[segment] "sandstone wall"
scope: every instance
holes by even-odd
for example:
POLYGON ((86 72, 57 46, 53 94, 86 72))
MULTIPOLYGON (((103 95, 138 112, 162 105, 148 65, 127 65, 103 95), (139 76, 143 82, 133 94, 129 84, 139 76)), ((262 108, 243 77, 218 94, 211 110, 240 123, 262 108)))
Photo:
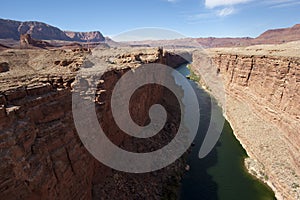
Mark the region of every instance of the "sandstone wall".
POLYGON ((68 77, 60 78, 52 77, 53 79, 46 77, 40 77, 40 82, 26 87, 22 87, 5 91, 1 96, 1 158, 1 196, 5 199, 39 199, 43 197, 47 199, 53 199, 76 198, 90 199, 92 186, 91 184, 95 161, 86 151, 80 142, 72 123, 71 102, 71 92, 68 86, 64 87, 63 84, 71 81, 68 77))
POLYGON ((299 127, 300 113, 300 60, 299 58, 292 58, 268 56, 219 55, 214 60, 219 69, 221 74, 224 74, 225 82, 228 92, 235 93, 242 91, 242 94, 234 94, 242 100, 250 102, 254 109, 269 120, 287 133, 286 137, 297 147, 300 143, 297 127, 299 127))
MULTIPOLYGON (((289 199, 299 199, 300 190, 299 186, 300 166, 300 137, 299 133, 300 127, 300 58, 297 56, 261 55, 241 52, 236 54, 234 49, 220 49, 208 51, 210 61, 200 56, 195 55, 192 69, 200 76, 199 69, 205 67, 209 64, 215 65, 215 69, 209 72, 211 77, 216 76, 221 78, 225 87, 226 97, 224 108, 226 117, 230 122, 233 128, 235 134, 253 160, 247 164, 250 171, 268 183, 275 191, 278 198, 289 199), (257 166, 261 166, 258 170, 257 166)), ((208 88, 213 87, 213 84, 207 84, 208 88)), ((202 83, 211 82, 202 80, 202 83)), ((212 93, 216 96, 219 94, 212 93)))
MULTIPOLYGON (((44 62, 49 64, 49 69, 54 70, 52 74, 46 71, 40 74, 36 73, 12 76, 2 73, 0 80, 1 85, 0 98, 0 192, 2 199, 129 199, 155 199, 163 197, 169 199, 176 197, 177 185, 180 178, 180 174, 184 167, 182 159, 164 169, 155 172, 143 174, 132 174, 115 171, 103 165, 93 158, 80 141, 75 128, 72 113, 72 87, 76 74, 70 69, 54 64, 61 57, 55 55, 55 59, 44 62)), ((149 106, 155 103, 165 104, 169 110, 168 121, 161 134, 147 141, 134 140, 123 133, 114 122, 110 110, 110 97, 114 85, 122 75, 137 64, 135 53, 129 54, 110 52, 101 57, 105 65, 111 65, 99 82, 99 94, 95 96, 98 119, 109 137, 115 144, 131 151, 143 152, 167 144, 173 137, 176 132, 178 121, 176 102, 170 101, 171 94, 165 88, 157 86, 141 88, 132 98, 131 111, 134 120, 141 125, 147 123, 149 106), (119 65, 111 64, 110 60, 119 65)), ((164 63, 162 51, 155 49, 148 52, 138 54, 139 63, 155 62, 164 63)), ((58 51, 63 53, 62 57, 71 56, 72 52, 58 51)), ((23 67, 25 68, 31 61, 26 60, 23 67)), ((24 50, 24 54, 32 54, 33 52, 24 50)), ((46 55, 55 53, 45 51, 46 55)), ((20 66, 22 62, 16 62, 20 66)))

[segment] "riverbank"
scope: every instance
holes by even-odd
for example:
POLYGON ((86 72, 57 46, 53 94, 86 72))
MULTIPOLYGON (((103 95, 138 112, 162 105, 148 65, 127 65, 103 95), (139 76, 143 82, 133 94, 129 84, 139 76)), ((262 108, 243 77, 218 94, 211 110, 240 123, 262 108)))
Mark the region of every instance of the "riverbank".
MULTIPOLYGON (((233 130, 233 134, 247 154, 248 157, 244 159, 244 166, 249 174, 250 174, 256 178, 269 186, 275 194, 277 200, 283 200, 283 199, 276 187, 272 183, 269 178, 266 174, 264 166, 259 162, 250 147, 250 144, 244 141, 242 136, 241 138, 243 126, 251 125, 251 121, 243 121, 241 126, 238 121, 240 116, 249 116, 249 119, 254 119, 250 116, 253 115, 252 111, 248 107, 248 106, 241 101, 233 98, 230 99, 226 99, 226 103, 231 102, 226 105, 226 112, 223 112, 223 116, 228 122, 233 130), (240 108, 245 108, 243 109, 237 110, 240 108), (235 114, 239 113, 239 115, 235 114)), ((208 86, 199 80, 198 85, 205 91, 210 95, 214 96, 208 86)), ((254 128, 252 131, 255 132, 260 131, 260 130, 254 128)), ((228 95, 227 98, 231 98, 228 95)), ((201 79, 200 77, 196 79, 201 79)), ((258 125, 257 123, 254 124, 258 125)), ((221 106, 221 104, 218 105, 221 106)), ((253 126, 256 127, 258 126, 253 126)))
MULTIPOLYGON (((192 80, 191 83, 197 95, 201 112, 201 118, 197 135, 194 141, 194 145, 191 152, 188 156, 188 165, 190 166, 190 170, 186 172, 182 181, 181 192, 181 200, 205 199, 236 200, 242 199, 247 200, 251 200, 255 199, 260 200, 265 200, 274 199, 274 194, 271 189, 248 173, 244 166, 243 160, 247 157, 246 151, 242 147, 234 135, 231 127, 228 122, 225 122, 221 136, 218 141, 218 142, 209 154, 200 160, 199 157, 198 152, 201 147, 209 125, 211 120, 211 101, 213 97, 196 82, 192 79, 195 78, 195 74, 189 72, 188 68, 185 65, 177 69, 184 75, 188 77, 192 80)), ((216 112, 222 112, 221 108, 219 107, 216 112)), ((213 100, 213 104, 218 103, 213 100)))
MULTIPOLYGON (((251 147, 255 141, 248 141, 243 135, 247 134, 249 138, 253 136, 253 140, 256 140, 257 138, 256 134, 260 132, 262 127, 264 127, 274 133, 278 130, 271 126, 266 127, 266 122, 260 120, 260 118, 254 115, 251 109, 243 102, 233 98, 232 97, 229 101, 226 112, 224 116, 229 123, 233 130, 233 134, 240 143, 247 153, 249 157, 244 160, 244 164, 248 172, 249 173, 257 178, 266 184, 274 191, 275 195, 278 200, 282 200, 283 198, 277 188, 273 185, 272 181, 272 177, 269 177, 263 164, 258 161, 259 158, 255 155, 255 147, 251 147), (240 122, 241 117, 248 116, 247 119, 240 122), (245 127, 252 127, 247 129, 245 131, 245 127)), ((260 142, 262 143, 257 146, 260 146, 264 142, 260 142)))
MULTIPOLYGON (((299 137, 297 132, 299 124, 299 110, 297 104, 299 105, 299 100, 297 90, 299 84, 298 79, 299 65, 298 58, 293 50, 293 45, 285 52, 286 46, 268 46, 265 51, 259 50, 265 46, 258 46, 256 47, 213 49, 206 51, 216 68, 207 75, 213 77, 216 73, 224 82, 226 101, 222 105, 225 111, 224 115, 231 124, 234 134, 246 151, 250 158, 245 160, 245 165, 250 173, 269 185, 275 193, 277 199, 300 199, 299 176, 299 147, 298 143, 299 137)), ((199 70, 200 66, 203 67, 203 63, 200 59, 196 57, 193 62, 192 69, 196 74, 200 75, 199 70)), ((214 89, 212 84, 207 84, 205 88, 209 90, 214 89)), ((206 80, 198 81, 203 85, 206 80)), ((209 92, 214 96, 216 96, 215 92, 209 92)))

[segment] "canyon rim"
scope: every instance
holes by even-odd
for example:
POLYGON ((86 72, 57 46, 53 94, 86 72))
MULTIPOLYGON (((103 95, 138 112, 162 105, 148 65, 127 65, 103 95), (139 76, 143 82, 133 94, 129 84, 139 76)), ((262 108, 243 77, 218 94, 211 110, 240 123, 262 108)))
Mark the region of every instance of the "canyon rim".
POLYGON ((82 3, 53 0, 54 2, 29 3, 19 2, 18 6, 10 2, 3 2, 2 15, 13 19, 0 19, 0 199, 107 199, 138 200, 142 199, 221 200, 257 199, 300 200, 300 45, 299 2, 295 0, 283 1, 244 1, 240 0, 218 1, 208 0, 196 2, 191 0, 165 0, 117 2, 109 1, 82 3), (186 191, 194 191, 186 196, 186 191), (34 21, 40 19, 46 22, 34 21), (231 152, 234 158, 229 158, 231 152))

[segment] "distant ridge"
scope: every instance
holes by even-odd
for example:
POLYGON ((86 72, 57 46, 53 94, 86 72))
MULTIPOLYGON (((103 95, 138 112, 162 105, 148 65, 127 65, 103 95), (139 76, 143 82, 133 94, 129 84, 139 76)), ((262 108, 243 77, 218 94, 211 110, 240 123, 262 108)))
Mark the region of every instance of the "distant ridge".
POLYGON ((257 36, 256 40, 261 41, 259 40, 266 41, 267 41, 271 43, 280 43, 298 40, 300 40, 300 24, 297 24, 290 28, 286 28, 276 29, 269 30, 263 33, 258 37, 257 36))
MULTIPOLYGON (((15 41, 19 41, 20 35, 26 34, 30 34, 33 39, 40 40, 54 40, 76 42, 89 42, 94 43, 93 47, 105 42, 108 45, 113 47, 124 46, 130 46, 134 47, 139 46, 162 46, 173 48, 185 48, 198 47, 200 46, 204 48, 224 47, 241 46, 245 46, 263 44, 279 44, 293 41, 300 40, 300 24, 297 24, 292 27, 268 30, 256 38, 245 37, 239 38, 217 38, 213 37, 203 38, 187 38, 171 40, 156 40, 140 41, 120 42, 116 42, 107 37, 105 38, 99 31, 83 32, 63 31, 58 28, 42 22, 31 21, 23 22, 5 19, 0 19, 0 35, 1 43, 7 46, 11 43, 11 38, 15 41)), ((2 49, 8 47, 1 47, 2 49)))
POLYGON ((245 37, 237 38, 217 38, 213 37, 203 38, 186 38, 173 40, 147 41, 138 41, 126 42, 127 44, 136 45, 142 45, 159 46, 163 44, 167 47, 176 48, 176 47, 185 48, 198 47, 200 46, 204 48, 225 47, 242 46, 246 46, 264 44, 280 44, 288 42, 300 40, 300 24, 297 24, 290 28, 284 28, 269 30, 265 32, 256 38, 245 37))
POLYGON ((61 40, 65 41, 84 42, 92 41, 93 42, 101 42, 105 40, 103 36, 99 31, 85 32, 81 32, 63 31, 56 27, 47 24, 42 22, 33 21, 29 21, 23 22, 11 20, 4 19, 0 19, 0 39, 10 39, 19 40, 21 34, 30 34, 34 38, 40 40, 61 40))

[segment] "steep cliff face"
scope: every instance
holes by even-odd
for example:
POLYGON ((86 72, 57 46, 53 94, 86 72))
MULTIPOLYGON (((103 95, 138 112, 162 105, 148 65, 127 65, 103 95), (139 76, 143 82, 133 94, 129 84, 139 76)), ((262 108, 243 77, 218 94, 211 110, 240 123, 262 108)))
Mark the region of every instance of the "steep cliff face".
MULTIPOLYGON (((1 58, 11 65, 10 72, 0 73, 0 82, 1 86, 0 95, 0 184, 1 198, 6 199, 106 199, 141 199, 174 198, 174 186, 176 192, 176 184, 180 178, 180 172, 185 168, 181 159, 168 167, 157 172, 142 174, 132 174, 115 171, 98 162, 85 148, 77 135, 72 114, 72 98, 73 86, 76 74, 72 68, 83 64, 85 56, 90 52, 80 51, 69 51, 57 50, 53 51, 39 50, 16 50, 16 52, 10 51, 1 52, 1 58), (66 66, 61 64, 64 60, 68 61, 66 66)), ((161 133, 147 141, 134 140, 119 129, 113 119, 110 109, 110 100, 112 89, 122 75, 143 63, 150 63, 154 62, 161 63, 165 62, 163 51, 158 49, 154 49, 130 51, 113 49, 102 51, 102 66, 109 66, 99 82, 99 93, 95 97, 95 106, 100 124, 115 144, 131 151, 141 152, 157 148, 168 143, 176 133, 178 121, 176 101, 172 102, 173 97, 165 88, 157 86, 140 88, 132 97, 131 112, 136 123, 142 125, 147 123, 149 106, 155 103, 162 103, 169 112, 167 123, 161 133)), ((90 68, 89 63, 85 63, 85 67, 90 68)))
POLYGON ((98 31, 86 32, 76 32, 68 31, 64 31, 66 35, 70 38, 75 41, 83 41, 87 42, 87 41, 91 42, 95 42, 104 41, 105 39, 103 35, 98 31))
POLYGON ((95 161, 86 151, 81 144, 72 125, 71 102, 71 95, 70 88, 62 86, 65 82, 67 84, 71 81, 69 77, 39 77, 40 81, 26 87, 21 87, 4 91, 1 96, 1 163, 1 193, 3 198, 8 199, 39 199, 43 196, 50 199, 81 198, 91 198, 92 180, 93 171, 95 167, 95 161))
MULTIPOLYGON (((300 57, 298 53, 297 43, 291 43, 290 45, 280 46, 257 46, 245 48, 212 49, 208 51, 211 62, 216 68, 212 73, 212 76, 216 74, 223 79, 226 93, 225 114, 233 127, 235 134, 245 148, 252 159, 246 160, 246 165, 251 172, 270 184, 271 187, 275 190, 277 197, 287 199, 298 199, 300 194, 299 182, 300 170, 300 138, 299 134, 300 122, 300 57)), ((204 63, 201 57, 195 55, 193 66, 193 70, 197 73, 204 63)), ((212 84, 207 87, 214 87, 212 84)))

